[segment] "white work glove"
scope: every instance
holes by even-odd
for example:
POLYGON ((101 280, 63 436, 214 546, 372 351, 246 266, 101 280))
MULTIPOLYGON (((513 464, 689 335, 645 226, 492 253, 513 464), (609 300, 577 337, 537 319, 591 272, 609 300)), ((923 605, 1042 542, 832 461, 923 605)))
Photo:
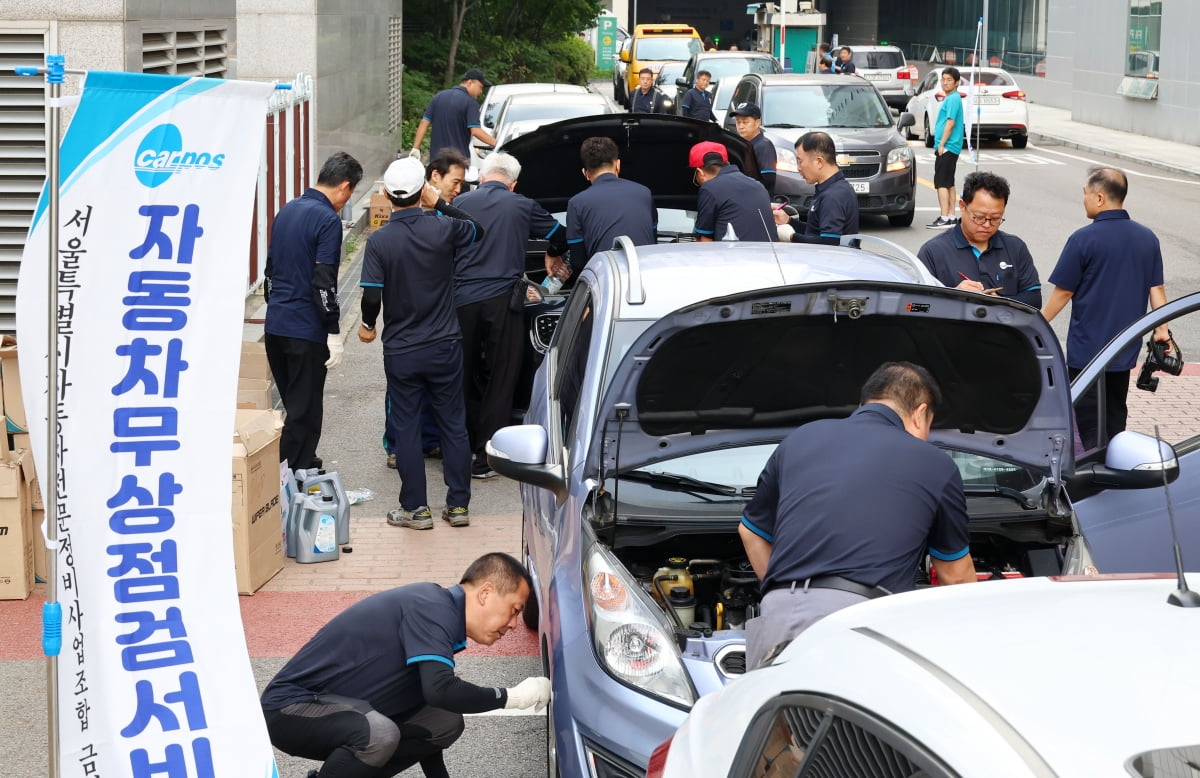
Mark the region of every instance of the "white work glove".
POLYGON ((783 225, 777 225, 777 234, 780 242, 790 242, 795 230, 790 224, 785 224, 783 225))
POLYGON ((540 711, 547 706, 551 696, 551 681, 545 677, 531 677, 524 680, 514 687, 507 689, 507 696, 506 709, 523 709, 535 706, 535 711, 540 711))
POLYGON ((327 345, 329 352, 329 357, 323 365, 329 370, 336 368, 341 362, 344 352, 344 346, 339 334, 329 334, 327 337, 327 345))
POLYGON ((419 148, 415 147, 410 150, 408 157, 413 158, 420 160, 421 156, 421 152, 419 148))

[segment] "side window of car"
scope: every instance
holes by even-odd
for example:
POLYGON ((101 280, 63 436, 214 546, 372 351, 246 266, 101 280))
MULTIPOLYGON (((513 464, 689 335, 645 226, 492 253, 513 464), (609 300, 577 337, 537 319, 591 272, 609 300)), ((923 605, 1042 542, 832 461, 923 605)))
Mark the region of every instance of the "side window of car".
POLYGON ((842 778, 949 778, 956 774, 924 746, 888 722, 848 703, 808 694, 786 694, 768 702, 753 721, 738 751, 731 774, 760 778, 782 778, 800 775, 836 775, 842 778))
POLYGON ((736 86, 730 105, 736 105, 745 102, 752 102, 753 86, 752 82, 748 81, 743 81, 736 86))
POLYGON ((586 283, 581 281, 572 293, 559 322, 549 354, 551 362, 551 398, 556 401, 559 417, 560 430, 568 430, 577 409, 585 375, 594 322, 592 299, 592 294, 586 283))

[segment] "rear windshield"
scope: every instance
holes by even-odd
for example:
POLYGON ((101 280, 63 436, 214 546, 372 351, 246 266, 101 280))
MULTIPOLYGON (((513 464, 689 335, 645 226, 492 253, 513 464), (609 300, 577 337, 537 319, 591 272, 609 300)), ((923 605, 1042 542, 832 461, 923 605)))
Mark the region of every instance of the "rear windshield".
POLYGON ((974 83, 974 79, 977 74, 978 77, 978 83, 985 86, 1009 86, 1015 83, 1012 78, 1005 73, 998 73, 982 72, 975 74, 965 70, 961 74, 964 81, 974 83))
POLYGON ((768 127, 791 128, 818 128, 835 127, 866 128, 892 126, 891 114, 873 86, 776 85, 763 90, 763 124, 768 127))
POLYGON ((674 36, 676 37, 650 37, 638 39, 634 49, 634 58, 638 60, 688 60, 692 54, 701 50, 701 41, 692 37, 674 36))
POLYGON ((865 52, 853 52, 852 59, 857 69, 897 69, 906 66, 905 58, 900 51, 869 51, 865 52))
POLYGON ((731 76, 738 77, 747 73, 761 73, 765 74, 782 72, 773 58, 758 57, 756 58, 724 58, 702 61, 697 65, 697 70, 707 70, 711 75, 713 81, 719 82, 723 79, 731 76))

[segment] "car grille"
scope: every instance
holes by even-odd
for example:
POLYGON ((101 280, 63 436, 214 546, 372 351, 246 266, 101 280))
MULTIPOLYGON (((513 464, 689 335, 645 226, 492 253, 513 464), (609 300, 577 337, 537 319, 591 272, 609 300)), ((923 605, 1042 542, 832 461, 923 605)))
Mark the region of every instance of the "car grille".
POLYGON ((719 672, 727 679, 746 674, 746 661, 744 645, 734 645, 725 647, 718 651, 714 659, 719 672))
POLYGON ((537 315, 534 321, 534 325, 531 335, 534 347, 543 354, 547 351, 560 318, 560 312, 546 313, 537 315))
POLYGON ((858 179, 871 178, 879 174, 881 159, 880 154, 875 151, 847 151, 849 152, 838 152, 839 164, 847 157, 851 158, 848 164, 840 166, 847 179, 858 179))

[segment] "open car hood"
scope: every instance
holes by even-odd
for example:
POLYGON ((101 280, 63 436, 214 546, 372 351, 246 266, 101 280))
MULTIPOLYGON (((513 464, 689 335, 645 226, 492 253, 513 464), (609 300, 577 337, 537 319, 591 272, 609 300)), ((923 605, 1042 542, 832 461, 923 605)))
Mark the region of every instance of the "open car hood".
POLYGON ((658 320, 640 335, 615 369, 585 467, 590 474, 619 472, 692 453, 778 440, 806 421, 847 416, 859 405, 859 391, 869 375, 885 361, 908 361, 925 366, 938 381, 945 399, 935 418, 931 442, 1015 464, 1056 478, 1073 468, 1070 388, 1057 338, 1038 311, 1011 301, 943 288, 878 281, 839 280, 744 292, 689 305, 658 320))
POLYGON ((725 144, 731 162, 756 179, 758 166, 750 143, 712 123, 673 115, 620 113, 577 118, 545 125, 537 130, 505 143, 503 150, 522 160, 523 167, 516 191, 535 200, 552 213, 565 211, 569 198, 586 188, 588 183, 581 174, 580 147, 584 139, 595 136, 608 137, 615 141, 620 151, 621 177, 646 185, 654 194, 655 205, 660 208, 695 209, 698 189, 693 180, 693 171, 688 165, 688 154, 692 145, 706 140, 725 144))

